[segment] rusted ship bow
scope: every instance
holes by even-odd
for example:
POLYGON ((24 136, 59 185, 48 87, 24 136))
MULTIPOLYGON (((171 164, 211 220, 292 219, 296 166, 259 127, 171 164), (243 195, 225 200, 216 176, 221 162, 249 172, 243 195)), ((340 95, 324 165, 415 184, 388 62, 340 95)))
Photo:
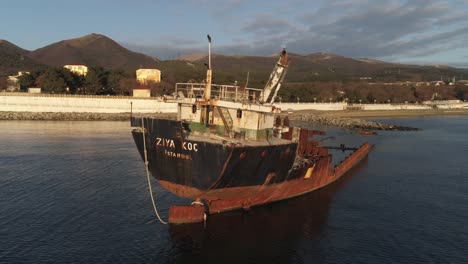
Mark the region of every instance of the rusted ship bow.
POLYGON ((178 104, 177 120, 158 119, 152 117, 132 118, 133 134, 134 140, 143 159, 148 161, 148 169, 164 188, 182 197, 192 198, 195 202, 191 205, 170 207, 169 222, 173 224, 203 221, 206 215, 239 209, 248 209, 255 206, 290 198, 314 191, 335 181, 360 161, 367 156, 374 146, 365 143, 354 149, 340 164, 333 166, 327 147, 321 146, 314 135, 324 135, 324 132, 289 126, 288 116, 282 116, 280 110, 272 105, 286 73, 289 61, 287 53, 283 50, 264 89, 211 84, 211 60, 209 55, 209 60, 206 83, 200 84, 189 83, 176 85, 176 96, 175 100, 178 104))

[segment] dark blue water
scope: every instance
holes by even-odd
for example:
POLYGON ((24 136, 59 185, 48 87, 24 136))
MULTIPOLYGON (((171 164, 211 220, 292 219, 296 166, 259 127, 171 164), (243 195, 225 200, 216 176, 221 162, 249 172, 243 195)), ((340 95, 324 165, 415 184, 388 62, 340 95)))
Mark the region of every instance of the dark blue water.
MULTIPOLYGON (((246 213, 236 212, 209 218, 206 227, 201 224, 185 226, 167 226, 155 221, 147 191, 145 171, 132 140, 127 122, 26 122, 0 121, 0 263, 468 263, 468 117, 463 116, 431 117, 384 120, 402 125, 419 127, 424 130, 411 132, 383 132, 376 136, 355 135, 342 130, 332 130, 337 137, 323 142, 332 145, 344 142, 354 144, 367 139, 378 146, 367 160, 340 181, 326 189, 298 198, 254 209, 246 213)), ((168 208, 170 204, 187 202, 162 190, 155 184, 154 192, 163 218, 167 219, 168 208)))

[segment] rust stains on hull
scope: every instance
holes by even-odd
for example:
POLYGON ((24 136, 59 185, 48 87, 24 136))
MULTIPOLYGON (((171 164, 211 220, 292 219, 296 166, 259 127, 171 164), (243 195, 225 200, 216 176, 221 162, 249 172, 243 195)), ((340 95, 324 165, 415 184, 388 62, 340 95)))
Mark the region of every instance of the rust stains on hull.
MULTIPOLYGON (((217 189, 203 191, 193 188, 164 181, 160 181, 161 185, 170 191, 182 196, 203 199, 207 204, 206 213, 199 205, 185 206, 171 206, 170 215, 170 223, 202 222, 204 213, 212 214, 241 209, 250 209, 251 207, 287 199, 302 195, 324 187, 336 181, 368 155, 373 148, 371 144, 365 143, 334 168, 331 167, 331 155, 325 156, 312 165, 303 168, 301 172, 303 176, 292 180, 287 180, 280 183, 266 184, 258 186, 252 186, 217 189)), ((317 151, 322 151, 319 147, 317 151)))
POLYGON ((170 206, 169 213, 169 223, 174 224, 191 223, 200 222, 204 221, 206 217, 205 212, 205 207, 197 204, 193 204, 191 205, 187 205, 183 206, 179 205, 175 206, 170 206))

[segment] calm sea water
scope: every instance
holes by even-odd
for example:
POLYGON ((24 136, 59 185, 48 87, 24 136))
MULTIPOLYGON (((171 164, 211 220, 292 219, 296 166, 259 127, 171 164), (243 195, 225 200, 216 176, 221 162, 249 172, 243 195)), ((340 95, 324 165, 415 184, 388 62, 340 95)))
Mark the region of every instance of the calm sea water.
MULTIPOLYGON (((165 226, 155 220, 147 191, 145 171, 132 140, 127 122, 32 122, 0 121, 0 263, 468 263, 468 116, 449 116, 384 120, 402 125, 420 127, 424 130, 412 132, 383 132, 376 136, 363 136, 336 129, 331 131, 337 138, 324 141, 328 146, 345 142, 353 144, 367 139, 378 146, 367 160, 334 185, 320 191, 302 197, 257 208, 247 212, 236 212, 210 217, 206 225, 165 226)), ((169 204, 184 204, 188 202, 166 192, 156 185, 154 191, 161 214, 166 220, 169 204)))

